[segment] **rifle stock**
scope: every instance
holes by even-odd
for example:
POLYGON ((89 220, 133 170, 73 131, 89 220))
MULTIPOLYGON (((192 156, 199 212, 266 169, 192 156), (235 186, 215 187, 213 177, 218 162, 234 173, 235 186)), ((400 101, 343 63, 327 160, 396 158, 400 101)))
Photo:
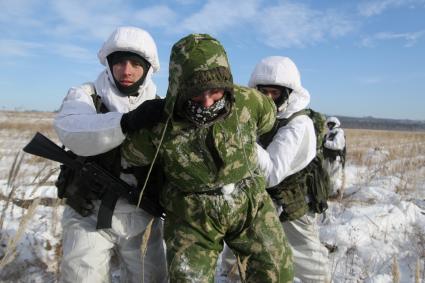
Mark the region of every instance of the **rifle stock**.
MULTIPOLYGON (((114 209, 117 201, 119 197, 124 196, 128 198, 140 195, 138 189, 129 185, 125 182, 112 174, 94 162, 81 162, 75 159, 75 158, 42 134, 37 132, 30 142, 23 148, 25 152, 51 160, 64 164, 79 172, 84 180, 91 180, 96 183, 102 184, 104 191, 101 197, 101 202, 98 214, 96 229, 101 229, 110 228, 114 209)), ((165 217, 161 207, 147 198, 142 198, 141 207, 154 216, 165 217)))
POLYGON ((37 132, 30 142, 23 148, 23 151, 31 154, 45 158, 51 160, 64 164, 76 170, 80 169, 82 166, 82 164, 74 159, 74 158, 63 149, 57 145, 49 139, 43 135, 41 133, 37 132))

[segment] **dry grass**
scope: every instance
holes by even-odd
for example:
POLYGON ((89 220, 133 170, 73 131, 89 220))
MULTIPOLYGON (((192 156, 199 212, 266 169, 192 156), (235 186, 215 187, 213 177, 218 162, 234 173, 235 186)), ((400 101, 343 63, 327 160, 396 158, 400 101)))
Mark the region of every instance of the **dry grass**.
POLYGON ((400 281, 400 273, 398 261, 396 257, 397 256, 393 256, 393 259, 391 267, 392 273, 393 283, 399 283, 400 281))
POLYGON ((415 283, 420 283, 421 279, 420 280, 421 276, 420 277, 421 269, 421 265, 419 257, 416 262, 415 271, 415 283))
POLYGON ((398 178, 398 184, 396 184, 396 192, 407 197, 416 197, 416 193, 421 183, 425 181, 422 169, 425 168, 425 132, 380 131, 376 130, 362 130, 346 129, 347 151, 347 162, 352 165, 366 168, 364 178, 364 183, 369 183, 376 178, 392 176, 398 178))
POLYGON ((151 233, 153 224, 154 218, 152 217, 147 226, 143 235, 141 246, 140 248, 142 261, 142 269, 143 267, 142 274, 143 274, 142 279, 142 283, 144 283, 144 265, 145 267, 144 261, 145 257, 148 247, 147 247, 151 233))
POLYGON ((17 254, 17 249, 16 251, 17 243, 18 245, 20 239, 25 232, 25 230, 27 226, 28 221, 30 221, 34 215, 39 203, 39 199, 36 199, 30 206, 27 211, 27 213, 23 216, 19 225, 18 229, 13 237, 10 237, 3 256, 1 260, 0 261, 0 269, 4 268, 5 266, 13 261, 17 254))
POLYGON ((0 130, 5 130, 26 131, 30 130, 35 131, 39 131, 44 133, 49 132, 53 132, 53 130, 52 126, 50 122, 43 122, 36 125, 30 124, 32 125, 28 125, 28 123, 23 121, 21 122, 9 121, 5 121, 7 122, 0 122, 0 130))
POLYGON ((0 176, 3 180, 7 181, 4 188, 0 193, 0 199, 2 206, 0 217, 0 261, 0 281, 6 279, 10 282, 22 281, 28 274, 23 274, 21 269, 45 270, 45 275, 51 277, 58 273, 58 261, 60 257, 56 258, 52 264, 48 258, 44 258, 42 250, 48 251, 53 248, 60 253, 61 246, 57 244, 53 247, 48 239, 33 237, 29 227, 38 209, 44 206, 52 207, 52 219, 47 222, 48 227, 52 227, 52 234, 59 238, 61 232, 57 230, 59 220, 58 213, 60 201, 49 197, 35 196, 39 187, 52 185, 49 179, 57 173, 57 164, 38 158, 31 158, 29 154, 24 154, 20 149, 37 130, 44 131, 52 131, 50 118, 46 120, 41 114, 37 121, 44 121, 36 126, 18 121, 28 119, 28 112, 22 115, 14 113, 18 122, 12 123, 5 119, 4 112, 0 112, 0 142, 1 163, 4 172, 5 166, 9 165, 8 173, 3 172, 0 176), (23 261, 19 257, 21 253, 32 254, 31 258, 23 261), (28 186, 32 186, 32 192, 23 193, 28 190, 28 186), (17 220, 19 221, 16 227, 12 223, 17 220), (23 236, 28 244, 23 243, 23 236), (30 237, 34 241, 27 241, 30 237), (18 268, 21 272, 15 272, 18 268))
POLYGON ((52 124, 53 116, 54 118, 55 113, 51 112, 26 112, 4 111, 0 111, 0 129, 10 129, 8 130, 17 129, 22 130, 34 128, 39 129, 50 129, 52 124))
POLYGON ((399 159, 405 159, 414 158, 420 155, 425 156, 425 133, 423 132, 382 131, 374 130, 365 130, 345 129, 347 144, 347 158, 355 165, 363 165, 367 154, 370 149, 379 150, 386 150, 388 153, 388 159, 394 160, 399 159))

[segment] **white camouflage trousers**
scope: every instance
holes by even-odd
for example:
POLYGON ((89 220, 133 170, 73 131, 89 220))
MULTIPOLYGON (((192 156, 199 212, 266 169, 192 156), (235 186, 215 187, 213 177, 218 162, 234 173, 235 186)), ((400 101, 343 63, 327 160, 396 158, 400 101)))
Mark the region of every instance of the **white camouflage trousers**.
POLYGON ((112 220, 112 225, 111 229, 96 230, 97 212, 87 217, 83 217, 66 205, 63 215, 62 223, 63 231, 63 254, 60 275, 60 282, 89 283, 111 282, 111 258, 115 254, 119 264, 120 276, 119 282, 142 282, 142 276, 145 282, 167 282, 165 252, 162 234, 163 227, 162 219, 154 218, 147 247, 147 251, 142 261, 141 245, 143 236, 152 216, 141 209, 136 209, 135 205, 129 210, 129 205, 122 205, 118 202, 112 220))
POLYGON ((344 171, 343 173, 344 168, 343 168, 341 160, 339 156, 337 156, 335 161, 330 161, 326 158, 323 162, 323 165, 325 169, 328 173, 330 178, 331 188, 331 197, 342 196, 344 189, 344 171))

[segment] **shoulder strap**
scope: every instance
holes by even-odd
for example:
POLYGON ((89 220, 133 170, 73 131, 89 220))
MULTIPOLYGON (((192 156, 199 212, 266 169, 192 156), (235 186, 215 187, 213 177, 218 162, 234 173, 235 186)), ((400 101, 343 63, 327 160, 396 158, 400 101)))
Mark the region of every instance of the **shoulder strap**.
POLYGON ((299 111, 294 113, 290 116, 287 118, 282 119, 278 119, 279 123, 279 128, 285 126, 292 120, 298 116, 303 115, 307 115, 308 117, 310 112, 309 109, 303 109, 299 111))
POLYGON ((92 99, 97 113, 108 113, 109 111, 105 105, 102 101, 101 97, 98 95, 97 94, 96 90, 93 86, 93 91, 95 92, 91 94, 92 99))
POLYGON ((282 127, 285 126, 292 120, 296 117, 302 115, 309 115, 309 111, 308 109, 304 109, 297 112, 293 113, 290 117, 281 119, 276 119, 275 123, 273 127, 270 131, 263 135, 259 137, 259 141, 262 146, 266 147, 270 144, 278 130, 282 127))

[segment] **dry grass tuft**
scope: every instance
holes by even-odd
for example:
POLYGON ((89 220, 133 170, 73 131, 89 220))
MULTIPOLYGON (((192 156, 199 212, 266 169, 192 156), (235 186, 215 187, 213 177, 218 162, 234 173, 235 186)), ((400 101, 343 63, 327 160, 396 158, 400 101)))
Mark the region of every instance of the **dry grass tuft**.
POLYGON ((23 216, 21 220, 17 231, 16 232, 15 236, 10 238, 7 244, 3 257, 0 261, 0 269, 4 268, 5 266, 14 260, 17 254, 17 250, 16 248, 19 241, 26 229, 28 222, 34 215, 39 203, 38 199, 36 199, 29 207, 26 214, 23 216))
POLYGON ((400 283, 400 273, 398 261, 396 257, 394 256, 393 255, 393 259, 391 267, 393 280, 392 282, 395 283, 400 283))
POLYGON ((144 283, 144 261, 148 246, 148 242, 151 234, 154 217, 152 217, 147 226, 143 235, 141 246, 140 248, 142 261, 142 283, 144 283))
POLYGON ((420 283, 420 268, 421 268, 420 264, 420 260, 418 257, 416 262, 415 269, 415 283, 420 283))

